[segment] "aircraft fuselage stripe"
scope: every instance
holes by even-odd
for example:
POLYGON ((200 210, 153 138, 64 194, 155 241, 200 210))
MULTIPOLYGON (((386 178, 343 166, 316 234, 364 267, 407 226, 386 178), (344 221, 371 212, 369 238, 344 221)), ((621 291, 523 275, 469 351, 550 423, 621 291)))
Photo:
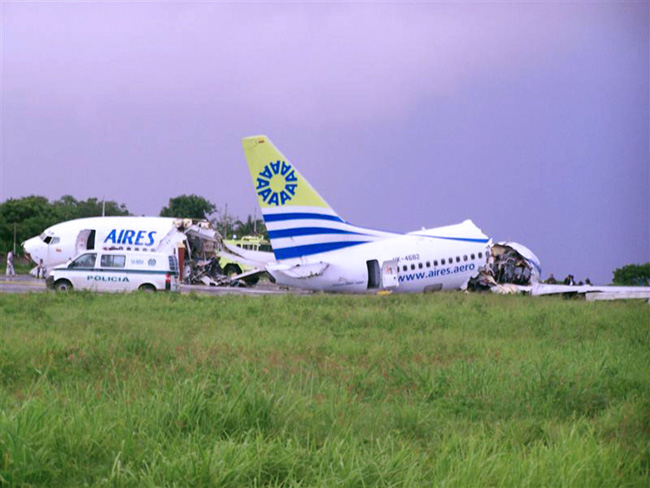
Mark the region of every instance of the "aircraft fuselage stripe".
POLYGON ((486 243, 490 240, 488 239, 466 238, 452 237, 433 236, 427 235, 415 234, 411 234, 411 235, 419 237, 431 238, 438 239, 469 242, 484 243, 486 243))
POLYGON ((317 220, 327 220, 345 223, 340 217, 331 215, 315 213, 283 213, 281 214, 264 214, 264 220, 267 222, 272 222, 290 220, 312 219, 317 220))
POLYGON ((312 244, 276 249, 274 249, 274 253, 277 260, 296 258, 340 249, 367 243, 367 241, 345 241, 343 242, 335 242, 312 244))
POLYGON ((298 227, 296 228, 290 228, 278 230, 269 230, 268 234, 270 239, 303 236, 330 234, 366 235, 361 233, 342 229, 334 228, 312 227, 298 227))

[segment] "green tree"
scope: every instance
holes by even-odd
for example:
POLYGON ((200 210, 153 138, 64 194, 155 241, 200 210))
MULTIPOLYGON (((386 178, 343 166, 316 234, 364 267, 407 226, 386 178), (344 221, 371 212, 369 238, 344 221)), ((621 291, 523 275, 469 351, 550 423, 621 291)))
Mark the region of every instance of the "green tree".
MULTIPOLYGON (((6 252, 13 247, 15 227, 17 245, 27 239, 39 234, 44 230, 54 224, 78 218, 102 215, 102 202, 93 197, 85 201, 78 201, 73 197, 67 194, 57 201, 51 202, 45 197, 33 195, 16 199, 9 199, 4 202, 0 203, 0 252, 6 252)), ((124 204, 119 204, 113 201, 105 201, 105 215, 129 215, 129 211, 124 204)))
POLYGON ((169 199, 169 204, 160 211, 160 216, 167 217, 172 217, 198 219, 205 219, 216 210, 216 206, 205 198, 193 194, 191 195, 183 195, 169 199))
POLYGON ((78 201, 73 197, 69 195, 65 195, 58 200, 53 202, 54 210, 60 221, 65 221, 74 219, 105 215, 108 216, 126 216, 131 215, 124 204, 119 204, 114 201, 102 201, 95 198, 89 198, 84 201, 78 201))
POLYGON ((254 216, 248 215, 245 222, 238 220, 234 223, 234 227, 233 232, 237 237, 241 237, 247 235, 263 235, 266 239, 267 235, 267 231, 263 219, 254 219, 254 216))
POLYGON ((0 204, 0 244, 2 252, 6 252, 13 248, 14 238, 14 228, 16 233, 16 240, 17 246, 26 239, 39 234, 46 228, 58 222, 57 218, 52 206, 45 197, 37 196, 32 195, 18 199, 10 199, 0 204))
POLYGON ((630 264, 614 270, 613 275, 614 275, 613 282, 615 285, 630 286, 650 286, 650 262, 640 265, 630 264))

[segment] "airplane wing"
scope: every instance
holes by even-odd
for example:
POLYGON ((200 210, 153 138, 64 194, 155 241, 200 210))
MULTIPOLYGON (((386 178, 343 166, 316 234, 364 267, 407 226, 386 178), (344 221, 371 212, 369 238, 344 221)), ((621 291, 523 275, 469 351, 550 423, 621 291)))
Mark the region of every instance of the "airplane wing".
POLYGON ((271 252, 246 250, 224 242, 223 244, 224 250, 219 253, 221 256, 231 260, 240 262, 247 265, 262 268, 267 264, 275 261, 275 255, 271 252))
POLYGON ((581 285, 576 286, 566 285, 554 285, 537 283, 532 286, 530 294, 534 296, 540 296, 542 295, 572 293, 585 294, 587 298, 592 300, 605 299, 629 299, 633 298, 650 299, 650 287, 603 286, 581 285), (595 296, 600 294, 601 298, 595 296))
POLYGON ((306 279, 322 275, 325 270, 329 267, 329 263, 319 262, 314 262, 314 263, 291 265, 279 263, 270 264, 266 266, 267 271, 273 275, 280 273, 291 278, 306 279))
POLYGON ((650 300, 650 287, 601 286, 583 285, 573 285, 551 284, 535 283, 531 286, 526 286, 511 284, 497 285, 491 288, 492 292, 500 294, 519 293, 524 293, 534 296, 538 296, 558 294, 578 294, 585 295, 587 301, 626 299, 641 299, 650 300))

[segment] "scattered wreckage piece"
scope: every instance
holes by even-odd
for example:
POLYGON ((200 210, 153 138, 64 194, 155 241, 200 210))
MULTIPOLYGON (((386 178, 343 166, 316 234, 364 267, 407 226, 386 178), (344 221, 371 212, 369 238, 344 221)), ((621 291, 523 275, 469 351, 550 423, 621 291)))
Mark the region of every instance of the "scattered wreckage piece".
MULTIPOLYGON (((176 230, 184 234, 186 244, 179 251, 184 250, 183 283, 188 284, 201 284, 207 286, 226 286, 235 287, 250 286, 256 284, 262 270, 256 269, 230 277, 221 267, 217 255, 225 247, 221 236, 208 221, 201 221, 195 222, 190 219, 178 219, 175 223, 176 230)), ((238 255, 229 255, 233 260, 242 261, 242 257, 238 255)))

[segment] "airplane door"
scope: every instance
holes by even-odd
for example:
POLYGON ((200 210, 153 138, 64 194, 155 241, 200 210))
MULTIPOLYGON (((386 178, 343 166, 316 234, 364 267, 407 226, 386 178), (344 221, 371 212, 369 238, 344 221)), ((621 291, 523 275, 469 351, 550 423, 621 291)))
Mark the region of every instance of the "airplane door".
POLYGON ((75 254, 79 254, 87 250, 93 250, 95 247, 95 230, 85 229, 87 230, 83 230, 78 234, 75 249, 75 254))
POLYGON ((381 276, 381 282, 382 288, 394 288, 399 286, 398 273, 397 275, 398 265, 398 260, 391 260, 389 261, 384 261, 382 265, 381 276))
POLYGON ((368 260, 367 263, 368 276, 368 280, 367 289, 379 289, 381 282, 381 277, 379 264, 377 260, 368 260))

